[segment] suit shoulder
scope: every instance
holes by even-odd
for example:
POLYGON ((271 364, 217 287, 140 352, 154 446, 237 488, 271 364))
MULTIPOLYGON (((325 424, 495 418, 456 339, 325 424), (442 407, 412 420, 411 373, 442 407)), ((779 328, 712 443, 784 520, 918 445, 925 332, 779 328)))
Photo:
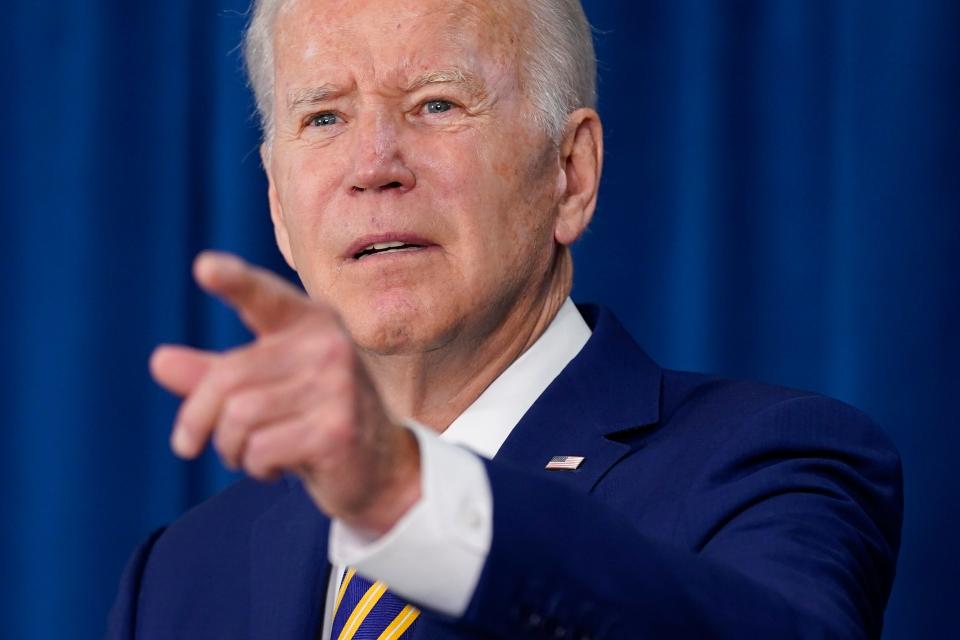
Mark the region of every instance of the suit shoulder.
POLYGON ((652 434, 648 446, 668 451, 667 459, 684 461, 677 465, 686 470, 683 481, 691 484, 687 496, 689 522, 711 522, 711 514, 736 512, 772 493, 812 495, 818 492, 855 505, 881 530, 891 549, 897 549, 903 505, 903 476, 900 455, 891 440, 869 416, 851 405, 820 394, 770 385, 665 371, 663 381, 663 413, 659 429, 652 434))
POLYGON ((255 541, 259 523, 279 506, 288 503, 294 489, 286 480, 266 485, 251 479, 242 479, 218 494, 187 511, 159 535, 144 563, 137 607, 137 626, 140 631, 147 629, 158 637, 183 637, 179 630, 190 624, 201 630, 216 625, 222 627, 223 637, 232 636, 246 623, 247 613, 242 604, 250 601, 252 563, 255 558, 255 541))
POLYGON ((187 530, 202 529, 207 531, 225 526, 235 526, 239 522, 248 521, 256 517, 289 491, 289 484, 284 480, 273 483, 264 483, 248 478, 243 478, 220 492, 188 510, 168 528, 167 534, 173 534, 182 529, 187 530))
POLYGON ((813 447, 818 443, 856 443, 887 454, 899 463, 899 457, 891 440, 869 416, 862 411, 842 401, 812 392, 773 385, 670 370, 663 370, 661 425, 693 425, 708 428, 722 437, 730 437, 735 434, 768 440, 807 442, 813 447))
POLYGON ((810 392, 757 382, 724 378, 705 374, 663 369, 662 407, 663 417, 666 421, 680 411, 706 411, 715 416, 746 416, 763 411, 776 405, 802 398, 818 398, 829 399, 810 392))
POLYGON ((242 532, 248 531, 255 520, 288 492, 289 488, 285 481, 269 484, 262 483, 248 478, 244 478, 215 495, 188 510, 166 528, 156 541, 151 554, 151 564, 156 566, 155 560, 177 558, 177 562, 195 561, 198 557, 211 556, 228 556, 233 552, 239 552, 246 539, 242 532))

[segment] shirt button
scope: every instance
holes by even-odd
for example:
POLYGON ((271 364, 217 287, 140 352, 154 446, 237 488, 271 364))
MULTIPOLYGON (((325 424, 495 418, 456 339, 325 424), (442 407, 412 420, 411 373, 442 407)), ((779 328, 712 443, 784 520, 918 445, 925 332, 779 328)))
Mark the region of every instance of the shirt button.
POLYGON ((475 510, 469 510, 463 514, 463 521, 466 526, 471 529, 479 529, 482 523, 482 519, 480 513, 475 510))

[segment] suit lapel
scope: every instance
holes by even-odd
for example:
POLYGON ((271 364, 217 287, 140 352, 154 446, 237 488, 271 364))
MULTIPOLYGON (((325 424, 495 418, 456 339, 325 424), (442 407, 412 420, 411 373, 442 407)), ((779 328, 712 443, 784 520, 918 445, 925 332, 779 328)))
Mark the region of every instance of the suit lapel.
POLYGON ((312 638, 320 624, 330 567, 327 558, 329 519, 316 508, 298 481, 287 477, 288 492, 254 523, 251 536, 251 638, 312 638))
POLYGON ((578 355, 571 361, 531 407, 508 437, 495 458, 498 463, 505 463, 549 476, 588 494, 613 465, 631 450, 630 446, 610 438, 618 433, 654 424, 659 420, 659 405, 661 370, 642 350, 608 311, 585 305, 579 309, 592 330, 591 337, 578 355), (543 468, 551 458, 560 455, 584 456, 584 461, 576 471, 554 471, 543 468))
MULTIPOLYGON (((661 370, 640 348, 610 313, 602 309, 587 306, 579 308, 593 333, 581 351, 539 397, 516 426, 495 457, 496 462, 544 475, 588 494, 609 469, 633 449, 613 438, 618 434, 656 424, 659 419, 661 370), (555 455, 575 455, 585 457, 581 467, 574 471, 551 471, 543 469, 547 462, 555 455)), ((474 637, 470 631, 426 612, 412 635, 417 640, 449 640, 474 637)))

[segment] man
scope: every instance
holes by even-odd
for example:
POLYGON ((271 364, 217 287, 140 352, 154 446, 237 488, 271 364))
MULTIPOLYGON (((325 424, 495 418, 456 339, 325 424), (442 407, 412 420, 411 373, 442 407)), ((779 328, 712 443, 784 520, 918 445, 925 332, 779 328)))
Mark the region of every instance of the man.
POLYGON ((230 302, 257 336, 253 343, 221 355, 183 347, 160 347, 150 362, 156 380, 184 398, 171 436, 175 453, 190 459, 212 441, 225 463, 252 476, 152 536, 132 557, 111 620, 112 638, 430 638, 877 637, 893 576, 901 519, 900 462, 888 442, 861 414, 835 401, 797 392, 661 370, 644 355, 607 312, 569 303, 572 269, 569 248, 592 218, 602 163, 601 125, 594 104, 593 54, 588 25, 576 0, 503 1, 457 0, 263 0, 256 5, 247 43, 248 65, 264 124, 263 158, 277 243, 310 297, 232 256, 204 253, 194 265, 199 285, 230 302))

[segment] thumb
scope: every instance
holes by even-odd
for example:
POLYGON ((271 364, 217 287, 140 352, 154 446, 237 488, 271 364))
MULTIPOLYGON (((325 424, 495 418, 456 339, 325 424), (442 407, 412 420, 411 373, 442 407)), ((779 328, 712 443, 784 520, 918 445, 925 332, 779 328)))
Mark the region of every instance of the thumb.
POLYGON ((188 395, 203 377, 217 357, 216 354, 188 347, 176 345, 161 345, 155 349, 150 358, 149 367, 152 375, 156 382, 169 391, 177 395, 182 396, 188 395))

